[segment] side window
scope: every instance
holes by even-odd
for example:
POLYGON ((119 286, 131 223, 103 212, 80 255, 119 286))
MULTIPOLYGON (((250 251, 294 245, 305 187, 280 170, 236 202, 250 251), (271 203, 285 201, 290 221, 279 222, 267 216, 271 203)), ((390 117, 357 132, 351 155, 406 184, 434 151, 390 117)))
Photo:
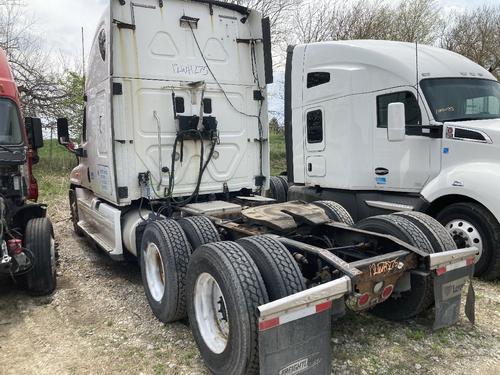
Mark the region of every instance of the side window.
POLYGON ((182 97, 175 97, 175 105, 176 113, 184 113, 185 111, 185 105, 184 98, 182 97))
POLYGON ((414 94, 410 92, 400 92, 377 96, 377 128, 387 128, 388 122, 388 106, 392 103, 400 102, 405 104, 405 109, 406 125, 422 125, 422 118, 420 108, 414 94))
POLYGON ((307 142, 310 144, 317 144, 323 142, 323 115, 321 110, 315 110, 307 113, 307 142))
POLYGON ((330 73, 326 72, 312 72, 314 73, 309 73, 307 76, 307 88, 310 88, 322 85, 330 82, 330 73))

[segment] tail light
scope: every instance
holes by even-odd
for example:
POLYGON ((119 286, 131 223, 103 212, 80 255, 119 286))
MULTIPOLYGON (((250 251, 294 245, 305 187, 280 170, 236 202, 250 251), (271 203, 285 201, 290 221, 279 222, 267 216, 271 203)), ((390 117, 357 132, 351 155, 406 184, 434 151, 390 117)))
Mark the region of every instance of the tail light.
POLYGON ((367 293, 366 293, 359 297, 358 301, 358 305, 361 307, 367 305, 370 299, 370 295, 367 293))
POLYGON ((22 247, 22 240, 18 239, 12 239, 7 241, 8 250, 10 255, 13 256, 21 254, 23 250, 22 247))
POLYGON ((389 285, 385 287, 382 293, 382 298, 385 299, 389 298, 391 294, 392 294, 394 290, 394 286, 393 285, 389 285))

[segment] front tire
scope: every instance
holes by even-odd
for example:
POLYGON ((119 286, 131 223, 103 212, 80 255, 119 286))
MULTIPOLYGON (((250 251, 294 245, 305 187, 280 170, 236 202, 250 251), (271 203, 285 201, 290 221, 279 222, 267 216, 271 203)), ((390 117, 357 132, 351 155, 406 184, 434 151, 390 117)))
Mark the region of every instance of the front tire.
POLYGON ((168 323, 177 321, 186 317, 185 296, 185 280, 191 251, 191 247, 180 225, 175 220, 163 220, 150 223, 146 228, 143 235, 140 254, 140 266, 145 293, 153 313, 161 322, 168 323))
POLYGON ((256 265, 248 253, 239 245, 233 242, 220 242, 201 246, 193 255, 190 262, 187 280, 187 309, 193 335, 203 358, 210 371, 216 375, 235 374, 259 374, 258 328, 257 307, 268 302, 268 298, 263 280, 256 265))
POLYGON ((55 242, 52 224, 48 218, 37 218, 29 221, 25 230, 25 237, 24 247, 30 251, 32 256, 33 267, 30 272, 26 275, 26 283, 29 293, 35 296, 49 295, 55 290, 57 282, 56 279, 56 257, 55 242))
POLYGON ((73 227, 75 233, 78 237, 82 237, 84 236, 84 232, 82 231, 78 225, 79 219, 78 207, 77 203, 76 192, 74 189, 70 189, 69 192, 69 200, 71 219, 73 227))
POLYGON ((465 202, 449 205, 436 215, 436 219, 444 225, 453 237, 459 248, 475 246, 481 251, 481 255, 475 267, 475 275, 480 276, 487 280, 492 280, 497 279, 500 275, 500 224, 492 214, 484 207, 476 203, 465 202))

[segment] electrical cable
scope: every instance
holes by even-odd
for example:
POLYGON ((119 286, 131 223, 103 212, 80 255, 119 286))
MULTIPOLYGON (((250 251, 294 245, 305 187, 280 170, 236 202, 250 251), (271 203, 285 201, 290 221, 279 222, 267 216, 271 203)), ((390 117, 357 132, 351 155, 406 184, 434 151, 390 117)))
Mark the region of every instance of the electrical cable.
MULTIPOLYGON (((248 114, 236 108, 229 98, 226 92, 212 70, 206 58, 195 34, 193 28, 191 24, 189 24, 195 43, 200 54, 206 66, 212 77, 221 91, 222 91, 223 95, 231 107, 238 113, 244 116, 252 118, 256 118, 258 120, 260 151, 260 174, 263 175, 263 146, 262 142, 264 141, 263 136, 263 126, 261 116, 262 114, 263 100, 260 101, 260 107, 258 115, 254 115, 248 114)), ((251 56, 252 61, 252 70, 254 77, 257 81, 257 85, 261 91, 260 83, 258 78, 258 74, 255 73, 254 64, 254 60, 251 56)), ((255 45, 256 44, 252 43, 251 55, 255 55, 255 45)), ((256 62, 256 55, 255 58, 255 65, 257 65, 256 62)))

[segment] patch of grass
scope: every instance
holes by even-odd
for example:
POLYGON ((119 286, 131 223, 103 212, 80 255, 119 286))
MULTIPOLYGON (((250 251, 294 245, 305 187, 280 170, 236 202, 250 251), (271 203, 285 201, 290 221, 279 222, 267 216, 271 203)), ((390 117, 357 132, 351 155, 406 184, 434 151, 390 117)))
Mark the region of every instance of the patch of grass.
POLYGON ((445 345, 449 344, 450 340, 449 337, 449 333, 448 329, 444 328, 446 329, 442 329, 437 332, 436 335, 440 343, 445 345))
POLYGON ((284 134, 270 133, 270 149, 271 171, 271 175, 279 175, 287 170, 286 161, 286 156, 285 139, 284 134))
POLYGON ((161 375, 166 374, 166 369, 164 365, 162 364, 156 364, 154 367, 154 373, 157 375, 161 375))
POLYGON ((422 330, 418 329, 407 329, 405 333, 407 338, 416 341, 420 341, 424 339, 425 338, 425 334, 422 330))
POLYGON ((75 156, 70 153, 63 147, 58 144, 56 140, 44 140, 44 147, 38 151, 39 163, 34 166, 33 173, 38 182, 39 192, 39 202, 49 205, 49 213, 53 213, 60 205, 61 199, 66 199, 69 185, 69 180, 70 172, 77 164, 75 156))

